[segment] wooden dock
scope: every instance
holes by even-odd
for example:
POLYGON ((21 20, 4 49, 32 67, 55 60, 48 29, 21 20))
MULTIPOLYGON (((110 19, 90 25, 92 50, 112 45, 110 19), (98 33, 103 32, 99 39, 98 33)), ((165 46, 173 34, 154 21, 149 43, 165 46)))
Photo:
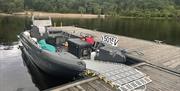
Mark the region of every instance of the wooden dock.
MULTIPOLYGON (((172 74, 163 69, 159 69, 150 65, 144 64, 134 67, 145 73, 149 75, 153 81, 151 82, 153 83, 148 84, 146 88, 147 88, 146 91, 179 91, 180 87, 180 76, 172 74)), ((115 89, 108 84, 101 80, 97 77, 91 77, 93 78, 88 78, 73 82, 63 85, 52 88, 47 90, 48 91, 116 91, 116 89, 115 89)))
POLYGON ((137 66, 136 68, 142 72, 148 74, 152 80, 152 82, 151 83, 147 85, 147 91, 179 91, 180 87, 180 75, 178 74, 174 74, 170 72, 172 71, 168 71, 154 66, 145 64, 146 65, 137 66))
MULTIPOLYGON (((151 77, 152 81, 152 83, 148 84, 147 87, 147 91, 179 91, 180 87, 180 47, 176 47, 171 45, 164 44, 159 42, 154 42, 131 38, 123 36, 116 35, 119 39, 119 44, 118 46, 125 49, 129 49, 127 51, 129 52, 128 56, 130 56, 142 61, 143 63, 133 66, 151 77), (143 55, 139 55, 136 53, 138 52, 143 53, 143 55), (137 51, 137 52, 133 52, 133 51, 137 51)), ((97 77, 94 77, 86 79, 70 83, 60 86, 49 89, 47 90, 56 91, 114 91, 115 89, 113 88, 108 84, 101 80, 97 77)), ((64 31, 76 36, 80 36, 81 32, 93 35, 96 41, 100 41, 102 35, 107 34, 107 33, 96 31, 80 28, 69 26, 65 26, 67 27, 53 27, 52 29, 64 31)))
MULTIPOLYGON (((122 48, 127 49, 129 52, 128 56, 131 56, 139 60, 141 60, 148 63, 153 64, 157 66, 164 67, 162 68, 168 69, 175 72, 180 73, 180 47, 178 47, 161 43, 162 42, 154 42, 142 40, 141 39, 131 38, 123 36, 111 34, 112 35, 117 36, 119 39, 118 46, 122 48), (142 53, 143 53, 143 55, 139 55, 135 52, 132 51, 136 51, 142 53)), ((107 33, 96 31, 91 30, 87 29, 70 26, 65 26, 67 27, 53 27, 53 29, 61 30, 77 36, 80 36, 81 33, 85 33, 90 34, 94 36, 96 41, 100 41, 102 35, 107 34, 107 33)))

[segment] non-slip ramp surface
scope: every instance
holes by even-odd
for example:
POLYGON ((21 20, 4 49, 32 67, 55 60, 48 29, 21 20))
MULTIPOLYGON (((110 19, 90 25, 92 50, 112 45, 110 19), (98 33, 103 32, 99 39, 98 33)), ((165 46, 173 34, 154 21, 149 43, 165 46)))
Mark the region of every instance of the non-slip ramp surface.
POLYGON ((133 90, 140 87, 145 85, 151 82, 152 80, 145 74, 132 67, 124 65, 125 64, 115 63, 106 62, 98 61, 88 60, 84 60, 86 64, 87 69, 88 69, 93 73, 96 75, 97 75, 105 81, 116 87, 118 87, 116 88, 122 91, 133 90))

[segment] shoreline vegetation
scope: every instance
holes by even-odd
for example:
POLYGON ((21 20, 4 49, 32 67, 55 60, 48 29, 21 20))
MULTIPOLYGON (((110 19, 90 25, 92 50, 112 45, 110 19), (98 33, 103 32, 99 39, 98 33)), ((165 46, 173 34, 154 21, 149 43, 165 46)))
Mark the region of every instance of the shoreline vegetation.
MULTIPOLYGON (((161 41, 164 36, 162 34, 159 38, 158 35, 163 31, 153 32, 152 30, 165 30, 167 31, 163 33, 169 37, 167 39, 172 36, 175 36, 173 40, 174 42, 176 39, 176 33, 168 33, 171 31, 171 27, 172 28, 174 32, 177 32, 178 27, 179 28, 178 24, 180 23, 180 4, 180 0, 175 0, 179 2, 179 3, 177 2, 166 5, 164 1, 168 1, 166 0, 0 0, 0 16, 9 16, 7 17, 0 17, 2 26, 7 25, 14 28, 14 27, 19 26, 18 24, 21 23, 25 23, 26 26, 20 29, 18 30, 23 30, 23 28, 28 28, 31 26, 27 26, 31 24, 30 18, 33 13, 40 16, 40 15, 46 17, 51 16, 52 18, 56 17, 58 19, 52 19, 58 23, 53 23, 53 25, 62 26, 60 25, 65 25, 65 23, 68 25, 72 25, 76 26, 80 25, 83 27, 87 26, 90 28, 96 27, 96 30, 101 29, 98 27, 102 27, 104 29, 109 28, 113 28, 114 32, 114 33, 120 29, 122 28, 121 34, 128 32, 128 31, 124 31, 124 28, 128 28, 125 30, 129 30, 129 34, 133 34, 130 36, 142 38, 142 34, 140 34, 132 35, 134 34, 131 30, 132 28, 133 32, 136 28, 140 30, 145 33, 144 29, 145 30, 146 30, 152 31, 152 35, 154 35, 155 39, 158 37, 161 41), (98 15, 99 14, 103 14, 105 18, 106 19, 96 19, 98 15), (79 18, 77 19, 63 19, 63 17, 66 18, 79 18), (15 24, 17 20, 19 23, 14 26, 14 22, 15 24), (80 18, 82 18, 89 20, 87 21, 80 18), (150 28, 154 28, 152 29, 150 30, 150 28), (60 23, 63 22, 64 24, 60 23), (118 2, 113 2, 116 1, 118 2), (91 18, 93 17, 94 19, 91 18)), ((145 39, 151 39, 148 35, 144 35, 148 37, 145 39)), ((8 30, 6 29, 1 29, 4 30, 8 30)), ((1 28, 5 28, 7 27, 3 27, 1 28)))
MULTIPOLYGON (((59 13, 49 12, 33 11, 34 12, 30 11, 25 11, 21 12, 15 12, 10 14, 6 13, 0 13, 0 16, 8 16, 23 17, 32 17, 33 15, 37 17, 44 18, 50 17, 55 18, 74 18, 87 19, 102 18, 106 18, 110 17, 117 18, 129 18, 134 19, 132 18, 142 19, 146 19, 144 18, 149 19, 172 19, 175 17, 140 17, 126 16, 122 16, 118 15, 114 16, 108 15, 102 15, 92 14, 88 14, 72 13, 59 13)), ((178 17, 174 18, 177 19, 177 18, 178 17)))
POLYGON ((90 14, 85 14, 71 13, 58 13, 44 12, 35 11, 33 12, 29 11, 25 11, 23 12, 17 12, 10 14, 4 13, 0 13, 0 16, 11 16, 26 17, 32 17, 33 15, 39 17, 43 18, 44 17, 49 17, 49 16, 53 18, 81 18, 85 19, 100 18, 105 18, 105 15, 90 14))
POLYGON ((57 17, 68 18, 94 18, 103 17, 117 18, 134 18, 161 19, 179 19, 180 17, 180 0, 0 0, 0 12, 4 14, 1 15, 14 16, 29 16, 33 14, 29 14, 26 12, 32 12, 36 15, 42 16, 49 16, 57 18, 57 17))

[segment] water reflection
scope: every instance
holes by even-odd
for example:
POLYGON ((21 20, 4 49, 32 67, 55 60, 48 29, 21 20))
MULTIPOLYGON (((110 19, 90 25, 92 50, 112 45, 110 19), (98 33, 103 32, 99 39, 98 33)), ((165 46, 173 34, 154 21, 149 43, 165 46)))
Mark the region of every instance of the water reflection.
MULTIPOLYGON (((132 37, 142 39, 153 41, 155 40, 159 40, 163 41, 168 44, 177 45, 175 46, 180 46, 180 42, 179 38, 180 34, 180 23, 178 20, 168 19, 170 20, 162 19, 125 19, 115 18, 95 19, 69 19, 57 18, 52 20, 59 26, 60 26, 62 22, 64 26, 65 25, 69 25, 71 26, 73 25, 86 28, 95 30, 100 31, 112 33, 120 35, 132 37)), ((25 29, 29 29, 31 24, 31 18, 21 17, 0 17, 0 44, 9 43, 16 41, 17 41, 17 37, 16 36, 25 29)))
POLYGON ((20 32, 25 31, 23 30, 27 27, 28 28, 27 24, 28 25, 30 25, 31 22, 30 19, 23 17, 13 17, 9 16, 5 17, 0 16, 0 44, 3 45, 11 45, 13 41, 14 42, 17 41, 17 36, 20 32))
POLYGON ((19 91, 19 89, 22 89, 26 91, 33 91, 44 90, 52 87, 61 85, 81 78, 81 77, 74 79, 68 79, 56 77, 51 76, 47 74, 42 71, 30 60, 26 57, 23 51, 21 52, 18 45, 18 42, 15 42, 13 46, 13 44, 9 45, 0 45, 0 54, 1 52, 0 59, 0 91, 19 91))
POLYGON ((24 25, 24 21, 20 18, 6 17, 2 17, 4 18, 0 17, 0 42, 1 44, 15 42, 13 41, 17 41, 16 35, 15 37, 14 34, 16 34, 20 33, 23 29, 24 25))
POLYGON ((56 25, 60 25, 62 21, 63 25, 73 25, 86 28, 104 32, 112 33, 114 34, 126 36, 136 38, 153 41, 155 40, 159 40, 163 41, 168 44, 179 46, 180 46, 180 27, 180 23, 178 20, 168 19, 170 20, 160 19, 130 19, 112 18, 108 18, 104 19, 54 19, 54 20, 56 23, 56 25))
POLYGON ((38 90, 34 85, 27 71, 27 68, 23 65, 23 61, 21 57, 21 52, 18 48, 18 46, 15 42, 14 44, 16 45, 10 44, 12 45, 0 45, 0 91, 13 91, 24 90, 28 91, 32 90, 33 91, 38 91, 38 90))

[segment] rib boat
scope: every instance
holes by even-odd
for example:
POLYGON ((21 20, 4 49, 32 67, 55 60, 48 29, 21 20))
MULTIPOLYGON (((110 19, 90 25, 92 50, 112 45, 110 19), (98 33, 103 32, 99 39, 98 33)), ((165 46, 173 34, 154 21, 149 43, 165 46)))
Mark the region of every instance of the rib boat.
POLYGON ((51 18, 47 20, 40 20, 33 17, 32 20, 32 25, 30 30, 26 30, 18 35, 19 40, 21 44, 20 47, 21 51, 25 54, 26 58, 27 58, 41 70, 46 73, 53 76, 67 78, 73 78, 78 76, 85 71, 87 74, 92 73, 103 79, 107 82, 111 82, 111 86, 116 87, 117 90, 124 91, 129 91, 143 88, 145 89, 145 85, 153 81, 145 74, 132 67, 128 66, 124 64, 127 58, 126 52, 122 49, 117 47, 118 42, 118 38, 114 36, 108 35, 103 35, 100 42, 94 40, 93 35, 81 33, 79 37, 72 34, 65 32, 61 30, 63 28, 58 28, 59 30, 55 29, 52 25, 51 18))
MULTIPOLYGON (((107 61, 119 63, 123 63, 126 62, 126 58, 124 54, 121 51, 121 49, 118 50, 117 47, 115 47, 107 45, 107 43, 99 42, 94 41, 92 35, 83 35, 82 33, 82 37, 78 37, 62 31, 60 30, 53 30, 48 27, 52 27, 51 17, 47 20, 44 20, 34 19, 34 16, 32 19, 32 25, 30 30, 25 30, 24 32, 20 33, 18 38, 22 44, 21 49, 30 60, 39 68, 43 71, 49 74, 54 76, 73 77, 78 75, 86 70, 86 63, 82 60, 92 60, 107 61)), ((108 36, 104 36, 104 40, 107 40, 108 36)), ((114 41, 117 42, 117 40, 114 41)))

